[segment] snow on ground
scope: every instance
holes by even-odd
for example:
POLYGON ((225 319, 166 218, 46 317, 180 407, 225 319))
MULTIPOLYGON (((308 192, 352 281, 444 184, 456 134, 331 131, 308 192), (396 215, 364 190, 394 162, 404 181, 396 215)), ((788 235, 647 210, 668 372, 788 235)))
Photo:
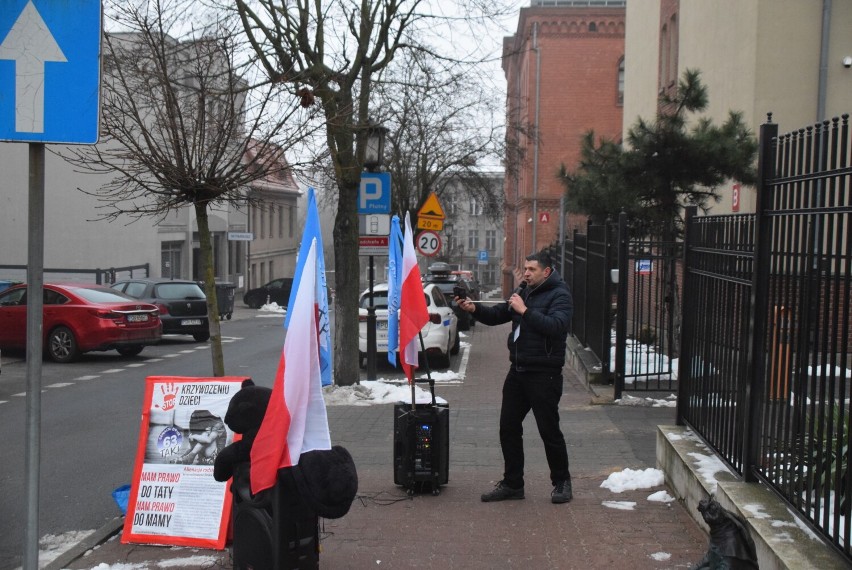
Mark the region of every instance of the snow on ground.
POLYGON ((649 397, 639 398, 641 397, 634 397, 626 394, 621 397, 623 398, 614 401, 615 405, 638 407, 676 407, 677 401, 677 397, 675 394, 671 394, 664 399, 656 399, 649 397))
MULTIPOLYGON (((394 404, 401 401, 411 403, 411 387, 407 384, 390 383, 382 380, 374 381, 361 381, 360 385, 344 386, 333 385, 322 388, 326 405, 353 405, 360 406, 382 404, 394 404)), ((431 392, 415 385, 415 403, 421 404, 431 403, 431 392)), ((437 403, 447 403, 443 398, 436 397, 437 403)), ((438 373, 433 373, 434 379, 438 373)))
POLYGON ((602 505, 605 507, 614 509, 619 510, 628 510, 633 511, 636 505, 636 502, 630 501, 602 501, 602 505))
POLYGON ((624 491, 651 488, 663 485, 665 481, 664 472, 655 468, 648 468, 644 470, 635 470, 627 468, 622 471, 612 473, 600 486, 610 490, 615 493, 620 493, 624 491))

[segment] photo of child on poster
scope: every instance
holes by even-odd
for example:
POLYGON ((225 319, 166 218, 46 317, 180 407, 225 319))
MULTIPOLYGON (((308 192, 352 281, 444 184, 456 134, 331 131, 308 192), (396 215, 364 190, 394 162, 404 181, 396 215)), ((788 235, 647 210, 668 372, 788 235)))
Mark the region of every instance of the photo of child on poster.
MULTIPOLYGON (((199 408, 192 404, 200 404, 203 395, 192 393, 205 390, 212 391, 213 387, 202 388, 192 384, 182 384, 164 383, 154 387, 154 393, 149 414, 148 441, 146 446, 145 463, 154 464, 213 465, 216 456, 224 447, 232 442, 234 434, 226 426, 223 420, 231 394, 229 389, 223 398, 204 398, 204 408, 199 408)), ((222 386, 214 389, 221 390, 222 386)))

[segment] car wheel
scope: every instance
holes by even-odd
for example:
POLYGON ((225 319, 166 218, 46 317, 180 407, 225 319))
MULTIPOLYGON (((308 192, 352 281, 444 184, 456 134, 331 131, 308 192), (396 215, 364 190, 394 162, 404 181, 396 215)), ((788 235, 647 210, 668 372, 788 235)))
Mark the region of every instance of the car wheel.
POLYGON ((193 338, 197 341, 200 342, 204 342, 208 341, 210 337, 210 333, 208 332, 204 332, 202 333, 197 333, 193 334, 193 338))
POLYGON ((455 340, 452 347, 450 351, 450 354, 455 355, 459 353, 460 349, 460 336, 456 330, 455 340))
POLYGON ((144 347, 145 346, 128 346, 126 347, 121 347, 117 349, 117 352, 123 356, 135 356, 141 353, 144 347))
POLYGON ((48 355, 52 361, 59 363, 66 363, 71 362, 79 356, 79 349, 73 333, 68 327, 60 326, 52 330, 47 338, 47 349, 48 355))

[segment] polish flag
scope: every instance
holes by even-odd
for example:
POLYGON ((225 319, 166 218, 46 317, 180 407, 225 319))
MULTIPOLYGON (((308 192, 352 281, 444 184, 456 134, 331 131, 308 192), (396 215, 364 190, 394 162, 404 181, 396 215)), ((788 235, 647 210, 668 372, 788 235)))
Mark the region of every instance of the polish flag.
POLYGON ((296 301, 288 306, 288 312, 292 312, 268 407, 251 451, 251 492, 256 494, 275 485, 279 469, 296 465, 302 453, 314 450, 329 450, 331 446, 326 409, 322 393, 315 307, 317 264, 316 240, 313 240, 299 283, 296 301))
POLYGON ((409 382, 413 382, 414 369, 418 366, 419 332, 428 321, 429 317, 415 251, 409 213, 407 211, 405 219, 405 231, 403 241, 403 256, 401 276, 402 281, 401 290, 399 325, 400 344, 402 354, 401 363, 409 382))

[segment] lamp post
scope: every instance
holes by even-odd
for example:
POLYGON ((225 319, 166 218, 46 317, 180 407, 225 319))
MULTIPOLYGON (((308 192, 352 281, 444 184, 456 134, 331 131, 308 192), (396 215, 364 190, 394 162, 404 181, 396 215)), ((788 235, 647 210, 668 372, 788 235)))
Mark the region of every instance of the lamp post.
MULTIPOLYGON (((376 318, 374 300, 374 255, 369 255, 369 304, 367 310, 367 380, 376 380, 376 359, 377 355, 376 334, 376 318)), ((375 123, 368 119, 365 131, 366 138, 364 154, 364 167, 370 172, 377 172, 381 165, 383 158, 385 139, 388 129, 375 123)))
POLYGON ((448 263, 452 262, 453 237, 454 229, 454 225, 450 220, 444 224, 444 229, 446 236, 447 243, 446 252, 446 256, 448 263))

